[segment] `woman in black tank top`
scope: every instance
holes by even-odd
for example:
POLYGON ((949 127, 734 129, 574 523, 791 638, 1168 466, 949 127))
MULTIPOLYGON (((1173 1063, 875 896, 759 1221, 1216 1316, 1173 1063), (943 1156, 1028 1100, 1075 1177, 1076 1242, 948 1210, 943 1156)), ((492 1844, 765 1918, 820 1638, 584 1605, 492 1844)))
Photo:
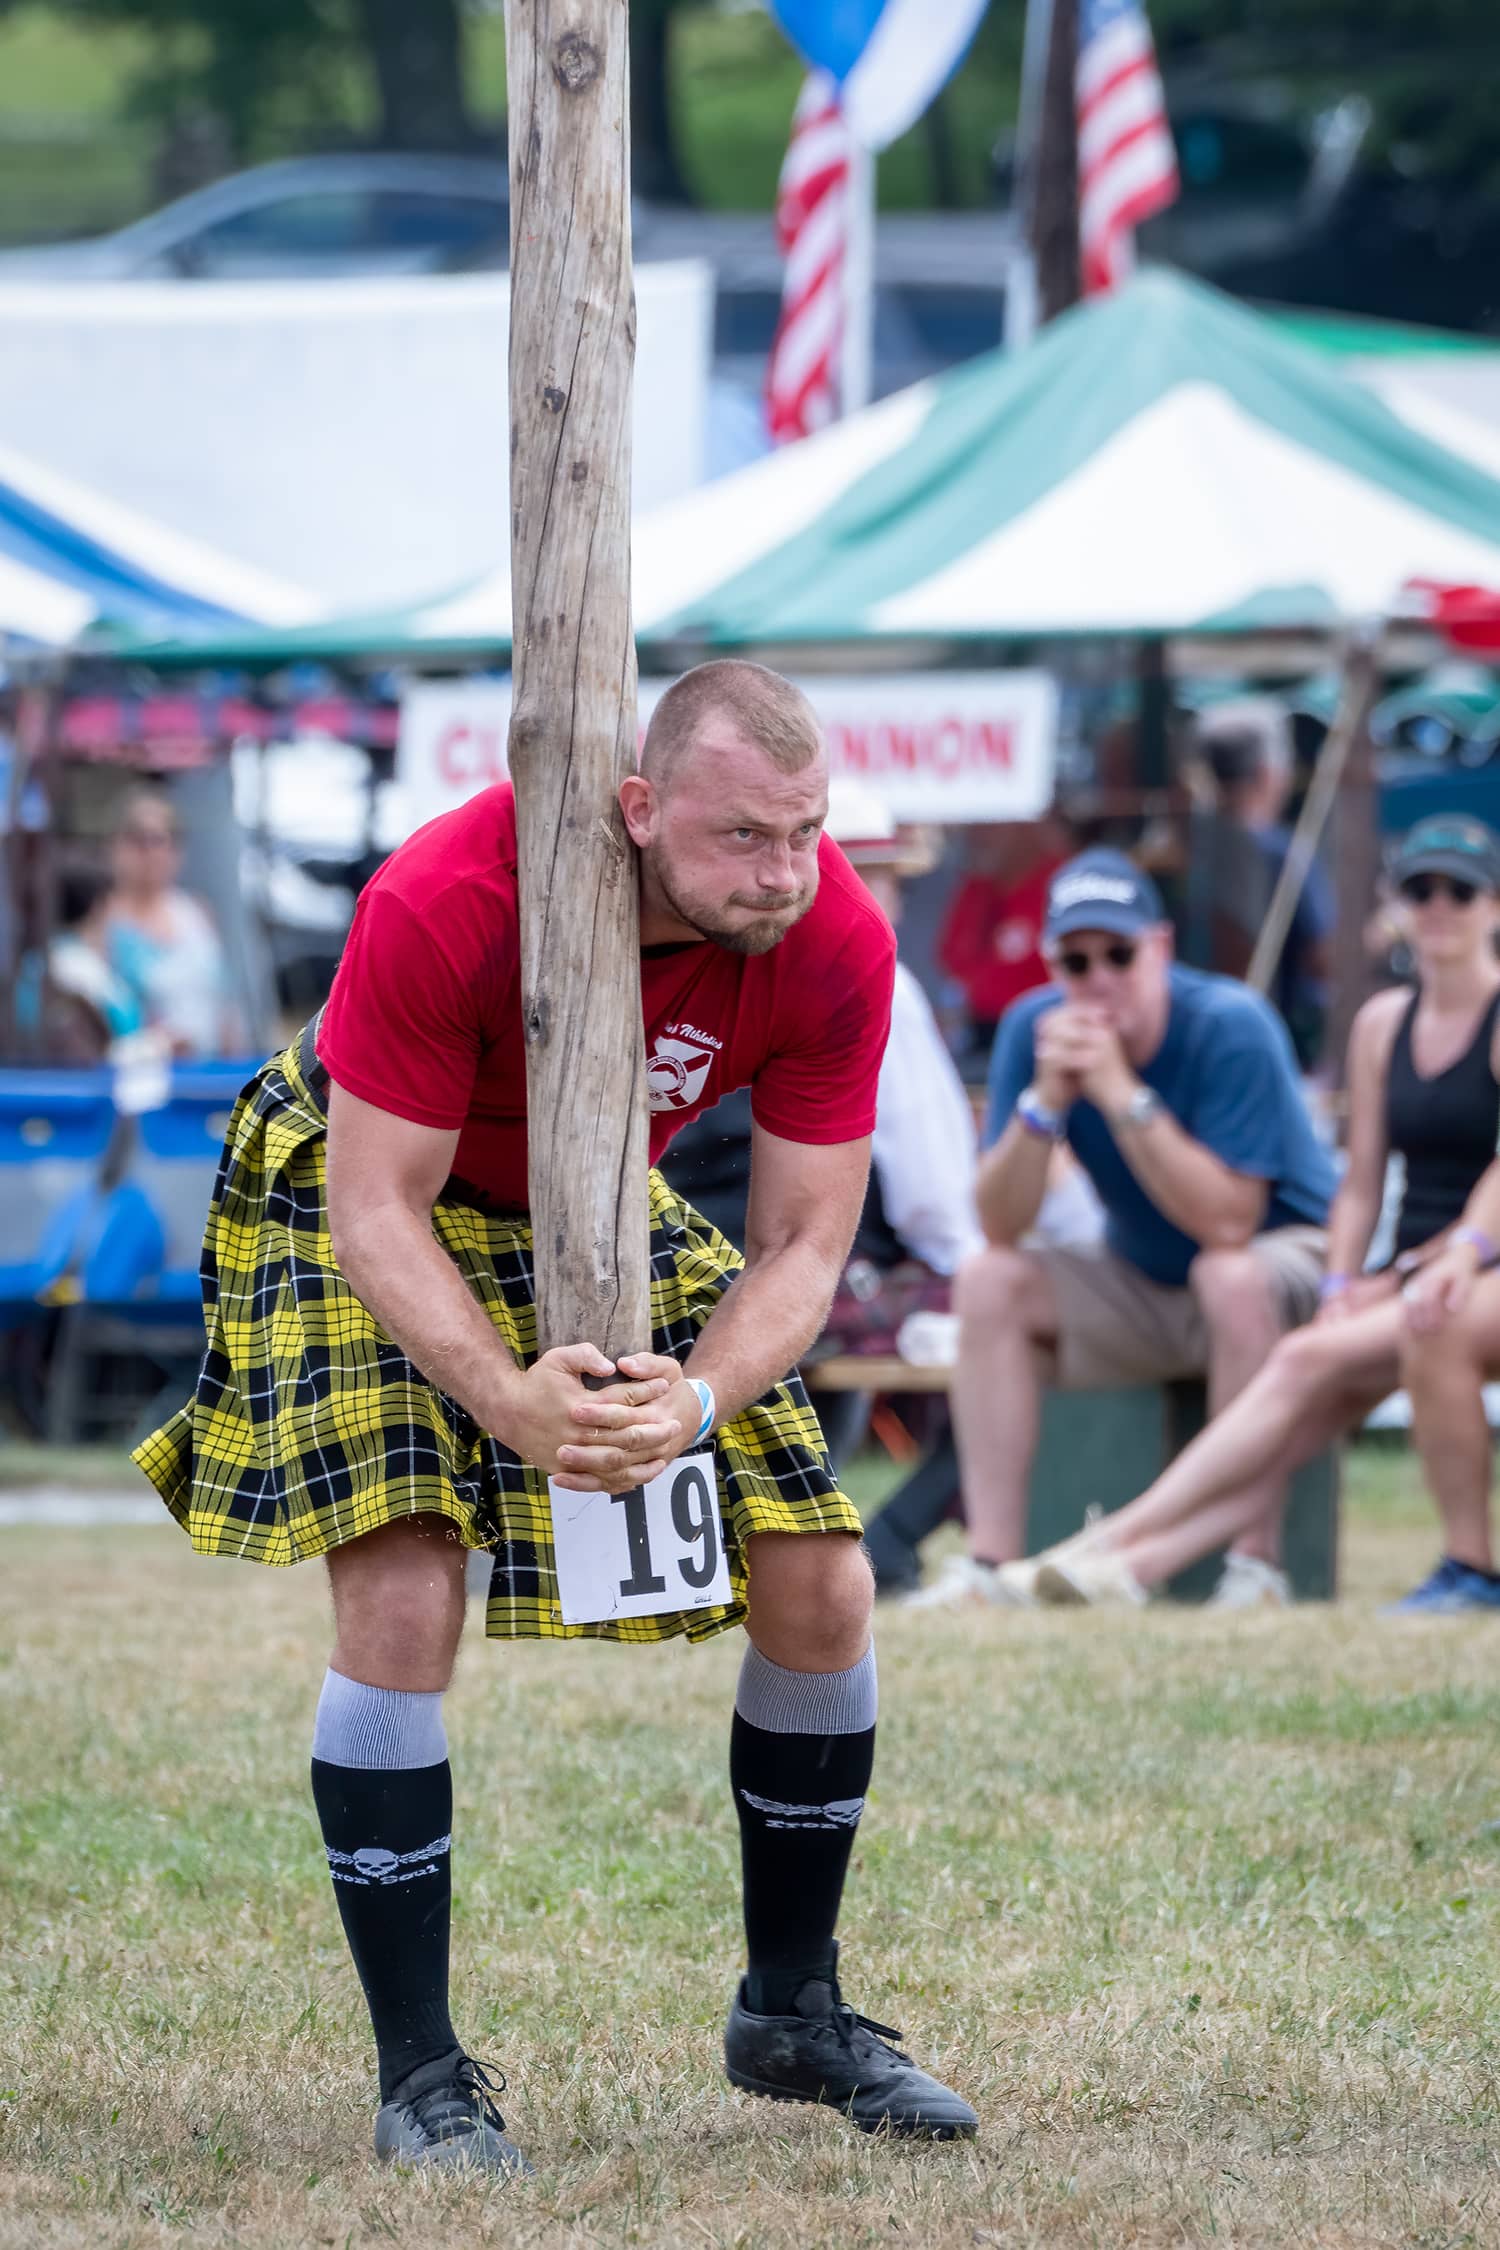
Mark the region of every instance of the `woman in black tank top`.
POLYGON ((1285 1579, 1273 1566, 1279 1549, 1280 1507, 1266 1519, 1264 1481, 1285 1477, 1358 1422, 1400 1383, 1403 1281, 1436 1253, 1460 1219, 1468 1195, 1495 1155, 1500 1122, 1500 968, 1494 941, 1500 921, 1500 840, 1477 821, 1448 819, 1420 823, 1394 855, 1392 873, 1416 970, 1416 988, 1378 993, 1357 1015, 1349 1044, 1347 1166, 1330 1214, 1327 1271, 1320 1310, 1311 1324, 1286 1336, 1251 1382, 1141 1496, 1053 1558, 1010 1568, 1033 1573, 1032 1588, 1042 1600, 1130 1601, 1219 1547, 1253 1558, 1248 1571, 1268 1601, 1288 1599, 1285 1579), (1363 1271, 1381 1215, 1387 1160, 1394 1153, 1405 1165, 1393 1251, 1378 1271, 1363 1271))

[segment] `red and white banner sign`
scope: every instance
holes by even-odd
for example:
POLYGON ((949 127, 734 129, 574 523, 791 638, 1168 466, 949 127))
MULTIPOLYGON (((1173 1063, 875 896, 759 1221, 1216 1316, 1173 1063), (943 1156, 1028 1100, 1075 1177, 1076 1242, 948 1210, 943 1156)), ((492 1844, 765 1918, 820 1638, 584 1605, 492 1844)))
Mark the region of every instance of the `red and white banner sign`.
MULTIPOLYGON (((1056 682, 1046 673, 1013 671, 848 677, 812 676, 799 682, 818 712, 827 734, 832 772, 857 778, 875 793, 898 822, 1001 822, 1035 818, 1049 806, 1053 793, 1057 706, 1056 682)), ((413 682, 402 697, 397 773, 408 823, 413 828, 508 775, 506 751, 511 702, 509 681, 413 682)), ((642 680, 638 712, 643 729, 667 681, 642 680)))

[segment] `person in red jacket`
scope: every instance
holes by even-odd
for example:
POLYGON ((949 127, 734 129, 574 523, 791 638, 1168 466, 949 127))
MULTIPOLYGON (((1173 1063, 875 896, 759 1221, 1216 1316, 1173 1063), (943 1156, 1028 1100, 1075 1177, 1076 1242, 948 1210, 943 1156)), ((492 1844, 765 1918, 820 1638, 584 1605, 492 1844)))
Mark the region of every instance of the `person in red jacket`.
POLYGON ((1072 849, 1065 825, 1054 812, 1037 821, 978 826, 967 832, 966 870, 953 895, 938 938, 938 958, 944 973, 962 990, 966 1020, 964 1054, 982 1063, 988 1057, 998 1021, 1013 1001, 1049 980, 1050 972, 1042 951, 1042 933, 1049 883, 1072 849))
POLYGON ((736 1087, 752 1088, 752 1174, 745 1259, 651 1174, 653 1337, 617 1371, 581 1339, 536 1354, 514 795, 501 783, 415 833, 365 888, 327 1007, 243 1095, 229 1129, 202 1257, 208 1344, 195 1396, 136 1456, 200 1551, 277 1564, 327 1556, 336 1636, 313 1731, 313 1792, 341 1915, 373 2023, 380 2083, 376 2155, 405 2164, 527 2170, 447 2012, 452 1783, 442 1711, 464 1619, 467 1551, 493 1557, 487 1630, 502 1637, 696 1638, 744 1623, 748 1637, 731 1730, 730 1781, 740 1821, 748 1968, 729 2011, 724 2067, 734 2085, 774 2099, 831 2102, 861 2127, 945 2140, 974 2132, 975 2113, 841 2000, 833 1930, 873 1762, 876 1704, 871 1571, 794 1366, 820 1329, 863 1203, 896 954, 892 930, 824 829, 827 761, 816 717, 800 692, 759 665, 723 661, 684 675, 659 702, 619 810, 639 858, 642 1003, 653 1159, 680 1125, 736 1087), (574 1495, 618 1497, 621 1509, 575 1505, 574 1495))

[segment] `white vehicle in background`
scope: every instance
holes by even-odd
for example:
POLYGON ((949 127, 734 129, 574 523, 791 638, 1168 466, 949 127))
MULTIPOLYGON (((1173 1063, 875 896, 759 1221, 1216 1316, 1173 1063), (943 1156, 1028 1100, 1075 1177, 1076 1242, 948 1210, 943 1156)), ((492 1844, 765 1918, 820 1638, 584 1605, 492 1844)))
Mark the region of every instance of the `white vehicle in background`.
POLYGON ((0 252, 0 281, 229 280, 399 276, 506 267, 508 262, 509 192, 506 164, 499 158, 352 152, 277 161, 228 176, 106 236, 0 252))

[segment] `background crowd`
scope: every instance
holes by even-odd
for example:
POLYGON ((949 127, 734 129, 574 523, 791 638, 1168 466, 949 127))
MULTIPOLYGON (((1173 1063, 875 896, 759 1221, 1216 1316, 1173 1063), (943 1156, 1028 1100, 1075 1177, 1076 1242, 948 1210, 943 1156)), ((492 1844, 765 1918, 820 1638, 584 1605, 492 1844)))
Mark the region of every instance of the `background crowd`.
MULTIPOLYGON (((1500 1606, 1489 1531, 1484 1283, 1463 1330, 1458 1300, 1493 1254, 1489 1234, 1466 1210, 1486 1184, 1498 1133, 1500 844, 1466 814, 1432 816, 1390 846, 1365 929, 1370 987, 1342 1065, 1328 1049, 1333 888, 1318 857, 1307 866, 1264 997, 1243 981, 1288 854, 1302 783, 1286 706, 1242 695, 1201 715, 1183 743, 1184 790, 1173 822, 1108 823, 1061 804, 1038 820, 943 831, 898 823, 871 787, 835 781, 829 828, 898 932, 901 953, 865 1214, 811 1368, 836 1458, 879 1440, 915 1457, 868 1534, 882 1591, 922 1604, 1140 1603, 1209 1555, 1223 1556, 1211 1600, 1234 1607, 1293 1598, 1281 1540, 1290 1481, 1399 1388, 1406 1393, 1442 1529, 1439 1564, 1402 1606, 1421 1610, 1500 1606), (1104 1511, 1082 1493, 1061 1546, 1034 1519, 1032 1474, 1046 1392, 1123 1390, 1202 1382, 1208 1424, 1126 1507, 1104 1511), (920 1549, 939 1522, 962 1515, 967 1548, 922 1586, 920 1549)), ((292 1024, 292 1010, 255 1027, 218 926, 218 903, 184 880, 182 827, 170 785, 117 787, 51 867, 56 927, 22 955, 11 1040, 32 1061, 99 1066, 139 1059, 238 1063, 292 1024)), ((750 1138, 749 1098, 739 1094, 691 1125, 668 1151, 667 1174, 731 1240, 742 1240, 750 1138)))

